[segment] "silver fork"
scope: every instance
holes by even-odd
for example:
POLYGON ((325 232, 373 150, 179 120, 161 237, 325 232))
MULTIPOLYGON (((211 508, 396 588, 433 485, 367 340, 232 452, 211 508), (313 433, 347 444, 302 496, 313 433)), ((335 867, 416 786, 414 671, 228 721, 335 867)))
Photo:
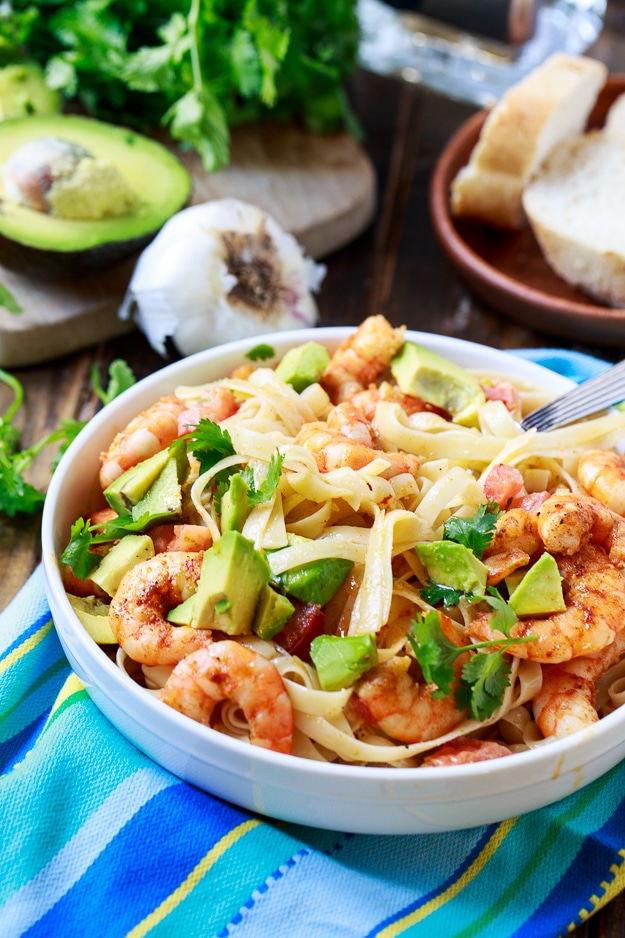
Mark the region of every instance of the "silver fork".
POLYGON ((567 425, 581 418, 590 416, 613 405, 625 400, 625 359, 618 364, 585 381, 560 397, 533 411, 522 419, 521 426, 525 430, 534 428, 539 431, 544 431, 567 425))

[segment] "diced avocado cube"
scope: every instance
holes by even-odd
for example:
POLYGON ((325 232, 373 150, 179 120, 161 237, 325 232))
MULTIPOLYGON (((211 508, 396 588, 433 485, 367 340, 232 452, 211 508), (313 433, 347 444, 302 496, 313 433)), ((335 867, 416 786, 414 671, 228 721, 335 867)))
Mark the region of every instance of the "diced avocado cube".
POLYGON ((287 570, 277 578, 281 587, 285 592, 306 603, 313 603, 323 606, 333 597, 344 581, 353 567, 353 562, 342 558, 324 558, 287 570))
POLYGON ((310 648, 310 656, 316 668, 321 688, 326 691, 336 691, 350 686, 364 673, 377 663, 377 650, 375 636, 369 632, 360 635, 342 637, 331 635, 321 635, 313 639, 310 648))
POLYGON ((196 594, 193 594, 177 606, 170 610, 166 618, 170 623, 177 625, 190 625, 192 621, 196 594))
POLYGON ((479 560, 472 551, 463 545, 455 542, 442 540, 418 544, 415 549, 420 559, 427 571, 428 576, 433 582, 468 593, 483 594, 486 586, 488 571, 486 565, 479 560))
POLYGON ((134 521, 143 521, 145 527, 151 526, 168 521, 172 522, 180 518, 182 514, 182 483, 189 469, 189 464, 185 454, 184 463, 174 455, 170 455, 159 475, 141 498, 132 508, 132 516, 134 521))
POLYGON ((401 390, 406 394, 418 397, 451 413, 455 423, 470 424, 476 421, 478 407, 485 401, 485 395, 476 377, 457 364, 414 342, 406 341, 391 363, 391 371, 401 390))
POLYGON ((222 533, 229 530, 241 531, 251 509, 248 497, 249 488, 240 473, 235 473, 231 478, 229 487, 221 500, 221 527, 222 533))
POLYGON ((267 585, 261 592, 259 603, 256 610, 252 627, 254 632, 262 639, 269 640, 284 628, 287 622, 294 612, 295 608, 288 598, 267 585))
POLYGON ((509 600, 510 605, 518 616, 549 614, 556 612, 564 611, 566 607, 562 587, 562 579, 556 561, 552 555, 545 552, 528 571, 510 595, 509 600))
POLYGON ((68 594, 69 601, 74 611, 91 638, 99 644, 115 644, 117 640, 111 629, 108 616, 109 606, 105 603, 93 596, 81 597, 68 594))
POLYGON ((104 490, 104 495, 110 506, 121 516, 131 514, 133 506, 139 502, 154 483, 172 457, 176 459, 180 480, 184 482, 183 475, 189 471, 189 464, 186 455, 186 449, 183 445, 174 447, 173 452, 168 449, 164 449, 127 470, 104 490))
POLYGON ((204 555, 202 569, 195 598, 193 614, 191 625, 196 628, 213 629, 233 635, 250 633, 261 594, 270 579, 270 569, 264 554, 256 550, 252 542, 245 538, 237 531, 226 531, 204 555))
POLYGON ((152 539, 147 535, 129 534, 120 539, 103 558, 91 576, 94 583, 102 588, 108 595, 113 596, 126 572, 136 565, 154 556, 154 545, 152 539))
POLYGON ((320 380, 330 360, 329 353, 325 347, 314 341, 310 341, 302 345, 289 350, 275 369, 275 373, 280 379, 289 384, 299 393, 309 386, 320 380))

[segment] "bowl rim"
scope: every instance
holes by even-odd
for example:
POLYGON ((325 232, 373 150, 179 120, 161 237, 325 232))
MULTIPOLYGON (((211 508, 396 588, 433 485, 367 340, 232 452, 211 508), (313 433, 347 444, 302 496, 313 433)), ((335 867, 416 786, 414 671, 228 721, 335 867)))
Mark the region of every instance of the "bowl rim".
MULTIPOLYGON (((544 775, 533 775, 532 782, 553 778, 554 765, 570 754, 585 749, 590 742, 602 747, 597 755, 606 754, 618 744, 618 738, 608 745, 613 724, 625 720, 625 709, 613 711, 584 731, 502 759, 450 767, 419 767, 413 768, 323 763, 301 757, 272 752, 220 733, 168 708, 161 712, 161 704, 128 678, 84 630, 68 601, 62 582, 55 546, 60 499, 63 494, 65 470, 85 446, 118 415, 128 410, 137 397, 146 398, 153 387, 169 382, 172 389, 181 382, 176 378, 197 366, 218 361, 225 356, 242 356, 257 344, 264 343, 287 347, 313 338, 319 341, 342 341, 355 327, 320 327, 254 336, 200 352, 159 369, 124 392, 94 416, 65 452, 52 478, 44 506, 42 520, 42 560, 49 603, 66 617, 55 625, 61 640, 67 642, 97 670, 103 669, 104 678, 136 698, 140 708, 160 716, 174 731, 173 740, 192 740, 198 749, 210 742, 216 756, 220 751, 233 755, 239 760, 257 761, 280 770, 285 779, 304 770, 310 779, 326 777, 356 781, 398 785, 406 781, 413 794, 415 782, 428 783, 453 780, 461 788, 467 779, 496 774, 504 779, 509 791, 527 787, 527 773, 545 768, 544 775)), ((477 350, 507 361, 509 352, 461 339, 407 330, 406 339, 471 354, 477 350)), ((571 381, 533 362, 509 355, 527 378, 559 385, 563 390, 572 386, 571 381)), ((490 366, 476 364, 476 371, 490 366)))

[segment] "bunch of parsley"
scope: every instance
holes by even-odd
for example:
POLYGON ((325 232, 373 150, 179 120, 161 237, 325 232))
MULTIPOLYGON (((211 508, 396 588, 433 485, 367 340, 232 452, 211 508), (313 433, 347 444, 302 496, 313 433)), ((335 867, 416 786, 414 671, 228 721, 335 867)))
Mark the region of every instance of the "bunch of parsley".
POLYGON ((149 132, 166 125, 174 138, 198 151, 208 172, 229 162, 229 128, 237 124, 257 122, 268 116, 278 120, 297 119, 314 131, 356 130, 343 90, 345 78, 356 68, 359 34, 356 0, 87 0, 34 0, 10 0, 0 5, 0 35, 5 50, 24 51, 45 69, 47 82, 71 100, 77 100, 91 115, 149 132))

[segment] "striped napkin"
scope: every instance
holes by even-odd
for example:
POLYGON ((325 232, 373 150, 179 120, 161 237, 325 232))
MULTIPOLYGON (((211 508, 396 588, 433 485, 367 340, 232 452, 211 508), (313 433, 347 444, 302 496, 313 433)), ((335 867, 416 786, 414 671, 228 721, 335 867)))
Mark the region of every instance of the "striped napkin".
MULTIPOLYGON (((460 832, 392 837, 355 835, 347 831, 330 832, 264 820, 199 791, 160 768, 121 736, 100 714, 69 667, 55 633, 45 598, 41 569, 37 571, 0 617, 0 935, 4 938, 23 936, 113 938, 248 938, 357 938, 405 935, 421 938, 562 936, 615 896, 625 885, 625 764, 554 806, 501 823, 460 832)), ((530 350, 521 353, 580 380, 607 365, 563 352, 530 350)))

